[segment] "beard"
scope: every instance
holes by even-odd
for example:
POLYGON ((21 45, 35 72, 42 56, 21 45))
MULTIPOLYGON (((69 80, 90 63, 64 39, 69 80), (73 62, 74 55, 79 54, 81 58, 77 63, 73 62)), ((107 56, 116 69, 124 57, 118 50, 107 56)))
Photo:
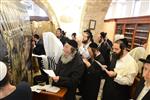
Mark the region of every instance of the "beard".
POLYGON ((76 52, 72 54, 71 54, 66 57, 63 52, 63 55, 62 53, 61 60, 64 65, 65 64, 69 63, 71 60, 72 62, 72 60, 74 57, 76 53, 76 52))
POLYGON ((102 41, 102 39, 100 39, 99 42, 100 44, 102 41))
POLYGON ((83 44, 87 44, 88 42, 88 38, 87 40, 83 40, 82 42, 83 44))
POLYGON ((122 50, 118 53, 114 52, 113 55, 113 57, 117 60, 119 60, 123 55, 123 50, 122 50))

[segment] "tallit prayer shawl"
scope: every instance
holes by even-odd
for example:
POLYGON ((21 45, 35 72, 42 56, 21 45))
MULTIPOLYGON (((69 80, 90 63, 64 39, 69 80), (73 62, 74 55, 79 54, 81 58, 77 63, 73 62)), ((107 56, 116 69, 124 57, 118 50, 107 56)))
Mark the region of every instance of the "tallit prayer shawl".
MULTIPOLYGON (((55 33, 49 32, 44 32, 43 34, 43 38, 44 48, 46 53, 48 64, 48 69, 53 69, 54 70, 56 66, 56 62, 57 63, 59 59, 62 54, 63 50, 63 45, 59 39, 53 34, 55 33)), ((46 62, 46 59, 44 60, 43 58, 43 64, 44 62, 45 60, 46 62)))

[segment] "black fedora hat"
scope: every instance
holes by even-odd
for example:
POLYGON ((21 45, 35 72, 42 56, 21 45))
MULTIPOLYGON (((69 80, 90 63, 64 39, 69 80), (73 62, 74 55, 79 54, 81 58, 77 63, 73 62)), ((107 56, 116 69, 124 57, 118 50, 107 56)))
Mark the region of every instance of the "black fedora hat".
POLYGON ((141 59, 143 58, 139 59, 139 60, 144 63, 150 63, 150 54, 145 58, 147 59, 141 59))
POLYGON ((78 43, 74 40, 69 40, 66 42, 74 48, 77 49, 78 47, 78 43))
POLYGON ((90 43, 89 47, 92 48, 93 48, 97 49, 98 47, 98 46, 95 42, 91 42, 93 43, 90 43))

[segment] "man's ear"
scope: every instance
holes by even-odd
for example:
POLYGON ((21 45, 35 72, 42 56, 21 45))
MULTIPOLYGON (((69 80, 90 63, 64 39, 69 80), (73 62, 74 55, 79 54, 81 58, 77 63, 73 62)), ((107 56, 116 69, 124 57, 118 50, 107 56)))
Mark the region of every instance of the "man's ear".
POLYGON ((78 49, 72 48, 71 47, 71 52, 72 54, 76 54, 77 50, 78 49))

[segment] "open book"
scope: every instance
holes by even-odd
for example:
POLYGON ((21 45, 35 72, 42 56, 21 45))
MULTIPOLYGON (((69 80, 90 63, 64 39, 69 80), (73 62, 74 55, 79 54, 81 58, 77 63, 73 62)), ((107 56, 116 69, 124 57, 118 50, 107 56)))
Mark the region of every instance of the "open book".
POLYGON ((33 86, 31 88, 32 91, 39 93, 42 91, 44 91, 56 93, 60 90, 60 88, 55 86, 47 85, 43 86, 37 85, 33 86))

